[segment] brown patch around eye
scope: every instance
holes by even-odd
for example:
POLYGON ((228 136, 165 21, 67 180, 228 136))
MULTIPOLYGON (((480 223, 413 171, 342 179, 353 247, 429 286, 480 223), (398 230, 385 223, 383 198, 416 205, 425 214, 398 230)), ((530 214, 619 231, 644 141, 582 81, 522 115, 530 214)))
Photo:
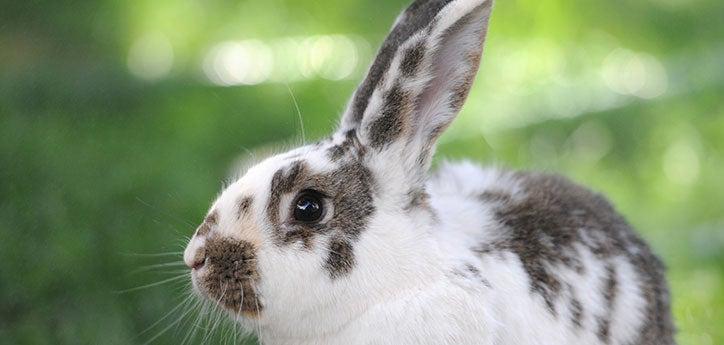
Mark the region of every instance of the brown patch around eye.
POLYGON ((331 278, 337 278, 350 272, 355 264, 353 245, 365 228, 368 221, 375 209, 372 196, 374 185, 372 174, 358 159, 349 159, 333 171, 319 174, 311 174, 305 163, 300 161, 296 162, 289 168, 283 168, 276 172, 272 179, 271 193, 267 207, 268 217, 274 229, 275 245, 282 246, 299 243, 306 249, 312 249, 316 243, 327 243, 329 251, 324 266, 331 278), (282 220, 279 215, 280 208, 288 206, 279 204, 285 194, 300 192, 304 187, 322 192, 329 203, 329 211, 333 213, 328 221, 309 224, 282 220))
POLYGON ((306 165, 301 161, 294 161, 290 167, 280 169, 273 175, 270 188, 270 195, 267 207, 267 214, 271 223, 278 227, 280 224, 279 215, 279 211, 281 199, 284 194, 292 192, 297 182, 306 176, 306 165))
POLYGON ((201 288, 206 292, 211 300, 217 301, 232 312, 239 313, 249 316, 256 316, 264 309, 256 288, 261 278, 258 270, 256 250, 255 246, 249 242, 224 238, 212 237, 206 241, 205 249, 207 260, 207 272, 200 281, 201 288))

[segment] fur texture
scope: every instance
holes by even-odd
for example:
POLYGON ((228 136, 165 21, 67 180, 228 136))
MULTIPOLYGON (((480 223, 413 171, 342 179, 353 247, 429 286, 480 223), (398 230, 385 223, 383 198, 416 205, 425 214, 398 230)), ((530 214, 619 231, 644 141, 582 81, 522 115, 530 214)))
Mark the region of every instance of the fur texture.
POLYGON ((417 0, 401 14, 342 118, 340 129, 328 139, 268 159, 251 168, 219 196, 189 244, 183 257, 192 270, 193 285, 202 296, 218 303, 265 344, 474 344, 505 345, 550 344, 632 345, 675 344, 663 264, 603 197, 558 176, 480 168, 470 163, 445 164, 431 177, 427 174, 436 139, 452 121, 464 103, 478 68, 491 7, 491 0, 417 0), (312 222, 294 219, 296 197, 310 190, 321 197, 322 217, 312 222))

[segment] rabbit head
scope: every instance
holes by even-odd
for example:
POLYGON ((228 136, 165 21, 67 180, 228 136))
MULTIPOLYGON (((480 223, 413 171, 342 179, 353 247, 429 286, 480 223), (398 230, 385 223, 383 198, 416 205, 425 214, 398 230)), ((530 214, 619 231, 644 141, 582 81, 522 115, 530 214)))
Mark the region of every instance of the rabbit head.
POLYGON ((436 217, 428 203, 425 182, 436 140, 456 116, 465 101, 479 66, 491 5, 491 0, 417 0, 399 16, 363 81, 354 94, 342 118, 338 131, 329 138, 267 159, 253 167, 221 193, 186 248, 184 260, 192 270, 193 285, 202 296, 218 304, 245 323, 271 327, 291 335, 318 328, 321 323, 333 328, 367 309, 371 300, 379 300, 425 276, 418 272, 428 259, 425 233, 435 225, 436 217))

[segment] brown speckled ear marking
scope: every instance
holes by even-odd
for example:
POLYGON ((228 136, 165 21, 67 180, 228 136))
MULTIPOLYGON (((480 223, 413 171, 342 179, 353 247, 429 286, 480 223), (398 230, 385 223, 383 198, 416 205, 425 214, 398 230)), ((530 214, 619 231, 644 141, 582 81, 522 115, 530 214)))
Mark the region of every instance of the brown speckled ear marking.
POLYGON ((413 110, 413 95, 409 92, 403 90, 401 86, 398 84, 384 94, 384 105, 379 117, 369 124, 369 144, 374 148, 380 148, 396 140, 402 132, 405 125, 405 120, 410 117, 413 110))
MULTIPOLYGON (((393 148, 402 156, 399 160, 393 159, 396 164, 404 164, 409 180, 419 184, 428 168, 438 138, 454 119, 467 97, 478 69, 493 0, 452 1, 448 0, 418 0, 402 13, 379 52, 365 79, 355 93, 349 106, 342 119, 340 131, 356 130, 361 142, 376 153, 393 148)), ((334 157, 339 156, 340 148, 334 148, 334 157)))
POLYGON ((334 162, 338 161, 347 155, 353 155, 359 158, 363 158, 366 152, 366 148, 360 143, 355 129, 351 129, 344 133, 344 139, 341 144, 332 146, 327 149, 328 155, 330 160, 334 162))
MULTIPOLYGON (((415 33, 428 26, 443 7, 448 4, 452 0, 417 0, 406 9, 400 16, 388 36, 383 43, 365 79, 355 93, 349 111, 351 122, 359 124, 367 107, 373 91, 378 85, 384 74, 388 69, 392 60, 401 44, 406 41, 415 33)), ((420 60, 409 61, 404 70, 410 70, 410 64, 419 64, 420 60)))
POLYGON ((263 305, 255 287, 259 282, 261 277, 258 271, 256 249, 250 242, 212 236, 207 241, 205 245, 208 272, 200 282, 201 288, 205 290, 211 299, 217 301, 230 310, 239 312, 248 317, 258 316, 263 310, 263 305))
MULTIPOLYGON (((597 259, 607 262, 614 257, 623 257, 633 265, 642 279, 640 289, 647 301, 647 319, 641 332, 641 339, 636 344, 657 344, 660 336, 673 333, 673 324, 668 315, 668 291, 663 278, 663 267, 644 242, 633 232, 625 221, 604 198, 570 182, 559 176, 528 173, 518 173, 513 176, 518 180, 522 190, 521 195, 512 196, 501 193, 488 193, 481 195, 480 200, 494 209, 497 220, 503 227, 504 239, 497 242, 481 245, 475 251, 481 255, 489 255, 505 251, 517 255, 530 281, 531 292, 540 295, 551 313, 557 315, 556 300, 563 297, 562 279, 553 267, 564 267, 580 273, 587 269, 577 257, 576 245, 581 245, 591 251, 597 259)), ((609 308, 601 315, 593 315, 597 324, 597 334, 604 343, 609 341, 611 309, 617 296, 618 282, 614 265, 608 264, 604 275, 600 277, 602 286, 599 292, 609 308)), ((574 325, 579 326, 583 313, 583 309, 574 294, 570 294, 568 304, 571 311, 574 325)))

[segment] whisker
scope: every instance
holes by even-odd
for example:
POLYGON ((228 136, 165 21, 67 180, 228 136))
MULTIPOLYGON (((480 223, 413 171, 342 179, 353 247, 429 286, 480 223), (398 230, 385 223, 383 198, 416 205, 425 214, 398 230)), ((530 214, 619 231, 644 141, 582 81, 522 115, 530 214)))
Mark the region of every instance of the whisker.
POLYGON ((171 252, 151 253, 120 253, 123 255, 130 256, 151 257, 175 256, 183 257, 183 251, 178 251, 180 252, 171 252))
POLYGON ((129 272, 129 274, 136 274, 149 271, 160 268, 173 267, 179 266, 183 266, 186 264, 182 261, 175 261, 173 262, 163 263, 148 265, 143 266, 129 272))
POLYGON ((195 338, 197 333, 199 329, 200 324, 203 320, 205 305, 204 299, 198 299, 195 308, 198 308, 198 313, 191 327, 182 341, 181 344, 182 345, 186 344, 186 340, 191 341, 195 338))
POLYGON ((223 298, 225 295, 226 289, 228 286, 220 283, 220 285, 224 286, 224 287, 220 296, 213 306, 215 308, 214 311, 216 313, 216 317, 211 327, 206 336, 208 336, 203 338, 201 343, 205 343, 207 338, 208 337, 212 336, 216 328, 217 327, 222 315, 220 311, 219 310, 220 303, 223 298))
MULTIPOLYGON (((255 322, 257 326, 257 332, 258 342, 263 345, 263 341, 261 329, 261 325, 258 321, 256 322, 255 322)), ((257 297, 254 300, 256 307, 256 314, 258 315, 260 312, 260 310, 257 297)), ((254 284, 250 284, 251 288, 253 289, 255 297, 259 295, 258 294, 255 287, 254 288, 254 284)))
POLYGON ((294 104, 298 117, 301 132, 302 140, 302 144, 306 143, 306 138, 304 125, 299 105, 295 96, 289 84, 287 83, 285 84, 294 104))
POLYGON ((183 223, 193 228, 197 227, 192 223, 190 222, 170 214, 146 202, 139 197, 134 198, 140 203, 158 212, 163 215, 172 219, 183 223))
POLYGON ((142 345, 147 345, 149 344, 162 335, 175 325, 179 323, 184 317, 190 313, 191 309, 185 311, 180 317, 170 324, 163 329, 153 337, 148 340, 142 345))
POLYGON ((139 333, 139 336, 142 335, 152 329, 157 325, 167 318, 177 310, 180 308, 184 307, 189 302, 190 302, 192 296, 190 295, 183 299, 184 300, 158 320, 139 333))
POLYGON ((115 293, 119 294, 131 292, 149 288, 157 286, 171 282, 176 281, 183 278, 188 278, 187 274, 182 274, 184 275, 181 275, 162 280, 158 282, 148 284, 136 287, 118 291, 115 291, 115 293))
POLYGON ((187 304, 188 310, 190 311, 189 316, 188 318, 184 318, 184 320, 175 326, 174 331, 174 337, 176 337, 177 338, 181 329, 186 329, 185 324, 186 324, 192 320, 193 320, 193 313, 196 309, 199 303, 199 299, 193 299, 194 295, 194 294, 189 291, 188 293, 187 293, 189 297, 192 297, 192 302, 187 304))

